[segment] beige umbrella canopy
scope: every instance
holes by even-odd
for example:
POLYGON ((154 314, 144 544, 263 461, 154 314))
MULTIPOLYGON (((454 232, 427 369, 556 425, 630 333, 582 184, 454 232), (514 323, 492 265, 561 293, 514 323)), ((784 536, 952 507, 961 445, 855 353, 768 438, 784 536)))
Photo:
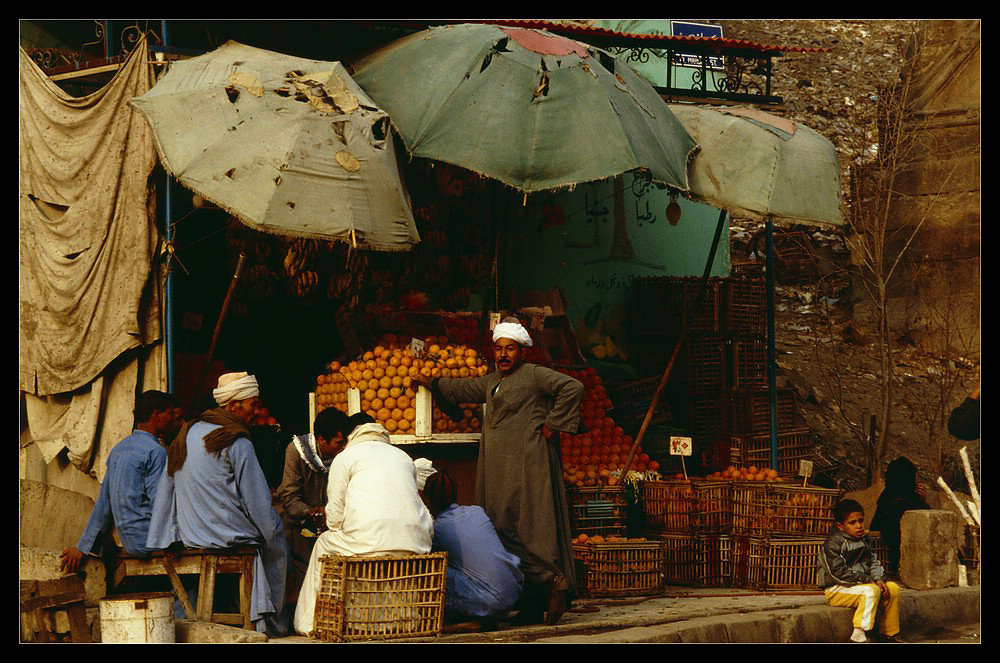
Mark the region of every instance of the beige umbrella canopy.
POLYGON ((698 144, 700 148, 691 161, 688 172, 690 197, 738 215, 761 220, 786 221, 806 224, 843 225, 844 217, 841 203, 840 172, 834 146, 820 134, 801 124, 752 108, 718 108, 680 104, 668 104, 673 114, 698 144))
POLYGON ((406 250, 419 241, 408 195, 400 174, 386 114, 359 88, 339 62, 308 60, 230 42, 208 54, 173 63, 160 81, 144 95, 131 101, 147 118, 153 130, 163 166, 184 185, 255 229, 276 234, 341 241, 376 250, 406 250))

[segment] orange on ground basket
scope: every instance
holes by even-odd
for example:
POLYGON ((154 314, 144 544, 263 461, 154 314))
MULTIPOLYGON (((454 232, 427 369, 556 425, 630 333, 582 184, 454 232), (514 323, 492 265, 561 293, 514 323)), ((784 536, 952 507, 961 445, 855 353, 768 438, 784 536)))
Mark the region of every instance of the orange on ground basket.
POLYGON ((630 540, 574 545, 574 556, 576 560, 578 590, 581 595, 591 597, 646 596, 661 594, 664 586, 664 547, 660 541, 630 540))

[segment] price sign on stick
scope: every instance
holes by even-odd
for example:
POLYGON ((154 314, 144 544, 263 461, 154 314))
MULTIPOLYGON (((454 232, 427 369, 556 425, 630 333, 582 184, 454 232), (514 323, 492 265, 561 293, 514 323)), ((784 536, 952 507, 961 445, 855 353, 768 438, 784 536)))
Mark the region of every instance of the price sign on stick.
POLYGON ((800 460, 799 475, 803 477, 803 487, 805 487, 807 483, 809 477, 811 476, 813 468, 813 462, 808 460, 800 460))
POLYGON ((498 312, 491 312, 489 315, 489 327, 490 331, 494 330, 501 321, 501 314, 498 312))
POLYGON ((414 337, 411 341, 411 352, 414 357, 419 357, 422 355, 424 348, 424 341, 414 337))
POLYGON ((682 468, 684 474, 685 480, 687 479, 686 468, 684 457, 692 455, 692 439, 689 437, 671 436, 670 441, 670 451, 671 455, 677 455, 681 456, 682 468))

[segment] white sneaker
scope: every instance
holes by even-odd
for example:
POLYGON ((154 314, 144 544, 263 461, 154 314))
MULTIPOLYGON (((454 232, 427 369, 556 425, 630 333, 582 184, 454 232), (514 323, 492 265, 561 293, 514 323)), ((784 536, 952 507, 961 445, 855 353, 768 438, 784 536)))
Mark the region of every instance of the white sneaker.
POLYGON ((855 629, 850 638, 850 641, 856 643, 865 643, 869 641, 864 631, 860 629, 855 629))

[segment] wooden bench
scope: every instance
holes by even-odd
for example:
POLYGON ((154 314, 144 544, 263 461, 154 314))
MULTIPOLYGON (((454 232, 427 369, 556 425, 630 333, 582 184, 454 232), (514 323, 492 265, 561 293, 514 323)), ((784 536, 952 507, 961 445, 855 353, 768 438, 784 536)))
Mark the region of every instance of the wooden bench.
POLYGON ((239 626, 251 630, 255 628, 251 620, 251 599, 254 577, 254 565, 257 552, 252 546, 226 549, 182 549, 170 552, 158 551, 145 558, 135 558, 123 552, 119 557, 113 580, 113 586, 117 587, 127 576, 167 576, 186 613, 188 619, 239 626), (214 613, 216 578, 218 574, 234 574, 239 576, 239 613, 214 613), (197 607, 192 607, 180 580, 182 574, 199 575, 197 607))
POLYGON ((76 575, 52 580, 20 580, 20 611, 22 615, 22 637, 26 640, 34 639, 38 642, 54 642, 57 636, 49 631, 47 615, 60 611, 66 611, 70 627, 70 641, 76 643, 87 643, 92 642, 91 630, 87 622, 84 600, 85 592, 82 579, 76 575))

